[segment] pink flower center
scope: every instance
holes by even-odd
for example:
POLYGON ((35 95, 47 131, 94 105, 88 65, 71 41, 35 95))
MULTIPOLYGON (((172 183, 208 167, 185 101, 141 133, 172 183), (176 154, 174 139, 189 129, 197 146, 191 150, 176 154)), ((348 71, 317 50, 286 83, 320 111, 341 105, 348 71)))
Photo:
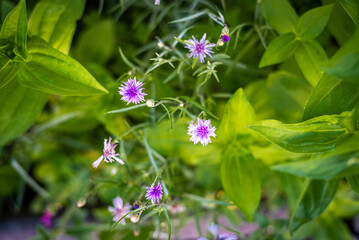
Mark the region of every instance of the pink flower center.
POLYGON ((108 158, 114 155, 115 155, 115 150, 111 147, 107 149, 104 149, 103 153, 104 152, 103 156, 104 158, 108 158))
POLYGON ((199 54, 203 52, 205 48, 205 45, 202 43, 197 43, 195 46, 195 51, 199 54))
POLYGON ((197 128, 197 133, 200 137, 204 138, 207 137, 207 136, 209 132, 207 127, 206 126, 202 126, 197 128))

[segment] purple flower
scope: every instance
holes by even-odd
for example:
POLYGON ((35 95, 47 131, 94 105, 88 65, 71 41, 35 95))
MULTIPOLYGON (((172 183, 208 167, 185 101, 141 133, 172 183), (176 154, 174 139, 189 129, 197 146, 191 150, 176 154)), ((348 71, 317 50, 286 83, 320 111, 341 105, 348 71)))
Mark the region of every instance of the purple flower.
POLYGON ((189 40, 190 43, 185 46, 185 48, 188 48, 191 52, 189 56, 191 59, 191 57, 195 58, 198 57, 200 62, 203 63, 206 56, 207 55, 211 57, 213 56, 210 54, 214 52, 210 49, 216 45, 214 44, 210 44, 206 38, 206 33, 205 33, 199 42, 192 36, 193 40, 189 40))
POLYGON ((103 155, 100 156, 96 161, 92 163, 92 166, 96 169, 103 159, 108 163, 108 162, 112 162, 115 160, 121 164, 122 166, 124 163, 121 159, 117 157, 115 157, 119 155, 120 154, 115 152, 115 147, 116 149, 117 144, 113 143, 111 143, 112 140, 110 136, 108 141, 107 143, 107 139, 104 140, 104 144, 103 155))
MULTIPOLYGON (((110 206, 109 205, 108 210, 112 213, 113 217, 113 221, 117 222, 118 221, 125 215, 130 212, 131 208, 131 206, 126 203, 127 204, 123 205, 123 201, 121 197, 119 196, 114 199, 113 198, 113 203, 114 207, 110 206)), ((123 218, 120 223, 125 224, 125 220, 123 218)), ((128 215, 125 217, 129 217, 129 215, 128 215)))
POLYGON ((210 136, 215 137, 217 135, 213 132, 217 129, 216 128, 211 126, 210 120, 203 120, 199 118, 197 119, 197 123, 195 126, 192 122, 189 127, 188 134, 192 136, 190 139, 192 141, 196 144, 199 142, 204 146, 211 142, 210 136))
POLYGON ((230 42, 230 39, 228 35, 223 35, 222 37, 222 41, 224 42, 228 42, 226 43, 230 42))
POLYGON ((128 104, 132 102, 136 104, 142 102, 140 101, 145 101, 144 96, 148 94, 146 94, 142 92, 143 88, 141 88, 143 84, 142 82, 138 81, 136 81, 136 77, 135 76, 133 80, 131 77, 128 81, 123 84, 118 88, 120 89, 119 94, 123 96, 121 99, 122 100, 126 102, 128 104))
POLYGON ((45 214, 40 217, 40 221, 47 227, 50 227, 51 225, 51 221, 52 217, 51 213, 49 209, 46 209, 44 213, 45 214))
POLYGON ((159 203, 162 198, 163 195, 162 191, 162 187, 160 183, 159 182, 156 186, 146 187, 147 189, 146 199, 150 200, 156 203, 156 202, 159 203))
POLYGON ((160 5, 160 0, 155 0, 155 5, 160 5))
MULTIPOLYGON (((238 239, 236 235, 235 234, 231 234, 225 233, 219 234, 218 226, 214 223, 213 223, 208 227, 208 231, 210 231, 213 236, 215 240, 236 240, 238 239)), ((207 238, 203 237, 201 237, 196 240, 207 240, 207 238)))

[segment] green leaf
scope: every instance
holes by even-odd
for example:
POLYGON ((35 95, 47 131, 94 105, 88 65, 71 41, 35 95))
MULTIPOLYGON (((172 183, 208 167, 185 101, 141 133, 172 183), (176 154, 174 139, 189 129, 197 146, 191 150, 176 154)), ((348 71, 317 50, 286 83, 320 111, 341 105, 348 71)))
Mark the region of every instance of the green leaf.
POLYGON ((79 37, 79 41, 74 50, 74 57, 83 63, 88 62, 95 62, 101 64, 105 64, 110 58, 113 54, 114 50, 115 39, 113 22, 109 20, 105 20, 91 26, 88 30, 83 32, 79 37))
POLYGON ((23 61, 15 61, 11 59, 4 53, 0 50, 0 89, 10 82, 15 76, 22 67, 23 67, 24 63, 23 61))
POLYGON ((290 230, 291 234, 304 224, 312 220, 317 218, 328 206, 332 200, 335 194, 338 184, 338 180, 322 181, 324 180, 308 180, 307 184, 302 193, 299 199, 295 210, 290 220, 290 230))
POLYGON ((289 205, 291 212, 296 206, 297 200, 301 193, 302 189, 304 185, 302 179, 299 178, 295 176, 289 174, 278 172, 276 172, 275 175, 278 179, 281 186, 281 188, 284 192, 286 196, 287 202, 289 205))
POLYGON ((235 139, 240 135, 250 134, 250 131, 244 125, 250 124, 255 121, 255 113, 251 105, 246 97, 242 88, 239 88, 233 95, 226 104, 222 120, 218 128, 217 133, 219 139, 223 142, 229 142, 235 139))
POLYGON ((318 37, 325 27, 329 19, 333 6, 334 5, 328 5, 320 7, 314 8, 305 13, 300 17, 298 22, 297 25, 297 33, 300 38, 304 40, 314 39, 314 38, 318 37))
POLYGON ((295 57, 300 69, 307 80, 313 87, 317 85, 323 74, 323 71, 319 69, 319 66, 327 60, 327 56, 325 52, 321 46, 317 41, 313 40, 314 41, 305 41, 301 42, 295 53, 295 57))
POLYGON ((48 94, 36 91, 22 86, 14 81, 12 81, 0 90, 0 102, 2 103, 0 106, 0 146, 1 146, 12 140, 20 135, 28 129, 33 123, 42 110, 44 106, 48 99, 48 94))
POLYGON ((291 124, 284 124, 276 120, 267 120, 259 121, 254 124, 247 127, 259 133, 274 143, 289 151, 306 153, 313 152, 320 152, 332 150, 344 137, 348 136, 349 130, 353 131, 353 126, 346 121, 351 117, 352 112, 345 112, 340 115, 326 115, 314 118, 303 122, 291 124))
POLYGON ((298 17, 294 10, 287 0, 264 0, 260 2, 261 11, 264 17, 275 29, 279 34, 284 34, 290 32, 295 32, 295 27, 298 21, 298 17))
POLYGON ((359 1, 355 0, 338 0, 340 4, 341 4, 344 9, 348 14, 356 25, 358 25, 359 21, 359 1))
POLYGON ((227 196, 238 208, 246 217, 250 221, 252 221, 254 213, 259 204, 261 191, 260 182, 260 175, 254 158, 250 152, 242 147, 236 142, 229 145, 222 155, 221 166, 221 179, 223 187, 227 196))
POLYGON ((31 58, 31 61, 24 66, 18 74, 20 82, 26 86, 42 91, 58 95, 79 96, 93 95, 96 94, 107 93, 108 91, 98 83, 94 77, 80 64, 72 58, 53 48, 43 40, 36 37, 30 39, 28 47, 31 58))
POLYGON ((357 194, 359 197, 359 174, 354 174, 356 175, 350 175, 346 176, 346 178, 349 183, 351 187, 357 194))
POLYGON ((298 176, 302 177, 306 177, 316 179, 329 180, 335 178, 340 178, 348 174, 359 173, 359 153, 356 151, 350 151, 352 152, 338 153, 331 153, 312 160, 304 161, 296 161, 291 163, 278 165, 273 168, 274 170, 287 173, 298 176))
POLYGON ((328 28, 331 33, 340 45, 344 44, 350 37, 354 31, 355 29, 355 25, 349 16, 338 1, 339 0, 322 0, 323 5, 326 4, 334 4, 334 5, 331 16, 328 23, 328 28))
POLYGON ((358 42, 359 36, 359 26, 347 42, 343 45, 341 47, 327 63, 323 67, 324 71, 339 78, 343 78, 344 81, 347 81, 355 84, 359 84, 359 69, 358 71, 359 65, 359 46, 358 42))
POLYGON ((359 85, 349 83, 330 75, 325 73, 315 88, 312 92, 305 106, 303 116, 303 121, 317 116, 328 114, 338 114, 344 111, 352 110, 356 103, 359 99, 359 85))
POLYGON ((264 54, 259 64, 260 68, 271 65, 283 62, 293 55, 299 45, 299 41, 293 33, 287 33, 276 38, 271 42, 264 53, 264 54))
POLYGON ((41 0, 35 7, 29 20, 29 36, 38 36, 42 38, 46 41, 53 47, 66 54, 68 53, 71 45, 72 39, 76 29, 76 21, 80 19, 83 13, 85 5, 85 0, 41 0))
MULTIPOLYGON (((268 92, 270 99, 272 105, 280 119, 286 122, 296 122, 301 120, 303 108, 304 108, 306 100, 310 94, 311 87, 305 80, 287 72, 280 71, 269 74, 267 84, 268 92)), ((265 107, 268 107, 267 103, 265 107)))
POLYGON ((23 59, 27 59, 27 51, 26 47, 27 37, 27 26, 26 5, 25 0, 20 0, 17 6, 7 15, 1 28, 0 37, 0 45, 8 45, 12 47, 15 54, 23 59))

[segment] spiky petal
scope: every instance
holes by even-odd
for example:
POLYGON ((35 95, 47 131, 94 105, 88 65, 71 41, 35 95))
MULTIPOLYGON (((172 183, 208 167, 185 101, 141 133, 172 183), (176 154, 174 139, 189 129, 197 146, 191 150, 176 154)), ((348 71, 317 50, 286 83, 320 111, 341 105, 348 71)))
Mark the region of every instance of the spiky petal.
POLYGON ((211 57, 213 56, 210 54, 214 52, 210 49, 215 46, 215 44, 211 44, 207 39, 206 41, 206 33, 205 33, 199 42, 193 35, 191 40, 188 41, 191 42, 184 47, 189 49, 191 53, 190 52, 189 58, 193 57, 194 58, 198 57, 199 60, 202 64, 204 61, 204 59, 207 55, 211 57))
POLYGON ((127 104, 127 105, 132 102, 133 103, 137 104, 141 102, 141 101, 145 101, 144 96, 148 94, 142 92, 142 90, 145 88, 141 88, 143 85, 144 84, 140 81, 136 81, 136 77, 132 78, 134 79, 130 78, 127 82, 124 82, 119 89, 119 94, 122 95, 121 101, 122 100, 128 103, 127 104))
POLYGON ((197 120, 197 124, 190 123, 188 133, 191 137, 190 140, 194 142, 194 144, 196 144, 200 141, 203 146, 205 146, 209 143, 211 143, 211 141, 210 137, 216 137, 216 134, 213 132, 217 129, 214 127, 212 127, 210 120, 203 120, 199 118, 197 120))
POLYGON ((101 162, 103 160, 108 163, 110 162, 110 163, 114 161, 114 160, 118 162, 122 165, 125 163, 121 160, 121 159, 117 157, 120 154, 115 152, 115 149, 117 145, 116 142, 112 143, 112 139, 113 138, 109 137, 108 143, 106 138, 104 141, 104 144, 103 155, 100 156, 96 161, 92 163, 93 168, 97 168, 101 162))
POLYGON ((150 200, 155 203, 159 203, 162 198, 163 195, 161 183, 159 182, 157 185, 149 187, 146 187, 147 190, 146 199, 150 200))

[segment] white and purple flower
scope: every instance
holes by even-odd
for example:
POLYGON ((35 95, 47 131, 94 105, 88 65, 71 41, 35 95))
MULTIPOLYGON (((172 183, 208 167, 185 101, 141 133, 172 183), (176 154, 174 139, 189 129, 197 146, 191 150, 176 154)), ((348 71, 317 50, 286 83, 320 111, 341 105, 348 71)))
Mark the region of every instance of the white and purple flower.
POLYGON ((121 159, 117 157, 120 154, 115 152, 116 145, 117 147, 116 140, 113 144, 111 141, 112 141, 111 137, 109 137, 108 143, 106 138, 104 141, 104 144, 103 155, 100 156, 96 161, 92 163, 93 168, 97 168, 103 159, 104 159, 106 163, 112 162, 115 160, 121 164, 122 166, 124 163, 121 159))
POLYGON ((188 40, 190 43, 185 46, 185 48, 188 48, 191 52, 189 56, 191 59, 191 57, 195 58, 198 57, 200 62, 203 63, 206 56, 207 55, 211 57, 213 56, 210 54, 214 52, 210 49, 216 45, 208 42, 208 40, 206 40, 206 33, 204 33, 204 34, 200 41, 199 41, 192 36, 193 40, 188 40))
POLYGON ((136 104, 142 102, 140 101, 145 101, 144 96, 148 94, 142 92, 143 88, 140 88, 144 85, 143 84, 141 81, 136 81, 136 77, 132 78, 134 79, 131 78, 126 82, 119 87, 120 90, 119 93, 123 97, 120 99, 124 101, 128 104, 132 102, 136 104))
POLYGON ((160 5, 160 0, 155 0, 155 5, 160 5))
POLYGON ((197 120, 197 124, 195 125, 192 123, 190 123, 188 133, 188 135, 193 136, 189 139, 195 143, 196 145, 199 141, 204 146, 205 146, 209 143, 211 143, 211 141, 210 137, 216 137, 216 134, 213 132, 217 129, 216 128, 211 126, 211 124, 210 120, 203 120, 199 118, 197 120))
POLYGON ((159 182, 157 185, 149 187, 145 187, 147 188, 147 194, 145 195, 146 199, 150 200, 155 203, 159 203, 162 198, 163 195, 161 183, 159 182))
MULTIPOLYGON (((125 215, 131 211, 131 206, 128 204, 123 205, 123 201, 121 197, 119 196, 114 199, 113 198, 113 203, 114 207, 110 206, 108 207, 108 211, 112 213, 113 217, 113 221, 117 222, 118 221, 125 215)), ((122 224, 125 224, 125 219, 123 219, 119 222, 122 224)), ((128 218, 129 216, 130 215, 125 216, 128 218)))

